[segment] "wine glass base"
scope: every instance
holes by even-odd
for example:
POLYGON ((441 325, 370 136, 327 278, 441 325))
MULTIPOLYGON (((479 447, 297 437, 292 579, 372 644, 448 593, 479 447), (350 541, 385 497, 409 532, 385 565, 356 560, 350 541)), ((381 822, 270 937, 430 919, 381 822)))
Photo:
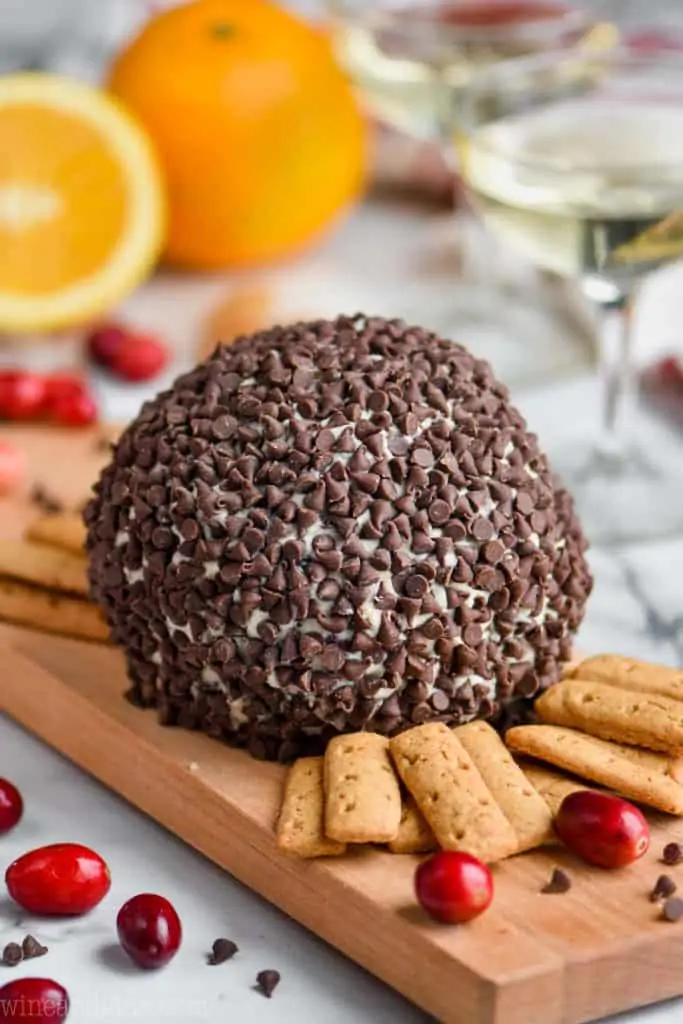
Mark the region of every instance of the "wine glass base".
POLYGON ((667 464, 634 443, 623 452, 597 448, 590 453, 560 452, 553 464, 564 484, 573 494, 584 531, 594 546, 612 546, 663 539, 683 532, 683 460, 673 455, 667 464))

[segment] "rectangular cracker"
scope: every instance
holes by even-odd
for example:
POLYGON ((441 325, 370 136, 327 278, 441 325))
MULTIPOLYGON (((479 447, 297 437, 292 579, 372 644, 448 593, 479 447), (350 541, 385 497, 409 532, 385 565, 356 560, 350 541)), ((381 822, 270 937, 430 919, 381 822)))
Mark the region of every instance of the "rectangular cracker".
POLYGON ((683 671, 619 655, 604 654, 585 659, 569 673, 569 677, 584 680, 596 681, 624 689, 659 695, 672 699, 683 700, 683 671))
POLYGON ((439 848, 437 842, 431 829, 411 795, 407 793, 403 802, 399 830, 396 838, 389 843, 388 847, 391 852, 397 854, 414 854, 431 852, 439 848))
POLYGON ((455 735, 470 756, 494 799, 512 826, 517 836, 518 844, 517 852, 524 852, 542 845, 553 834, 552 817, 546 803, 517 764, 494 728, 484 721, 474 721, 454 730, 455 735))
POLYGON ((109 641, 109 629, 102 613, 96 605, 79 598, 40 588, 18 581, 0 578, 0 619, 39 630, 74 637, 97 641, 109 641))
POLYGON ((80 514, 67 512, 42 516, 28 526, 24 539, 58 548, 79 556, 84 557, 85 551, 86 529, 80 514))
POLYGON ((518 843, 514 829, 498 806, 468 753, 452 731, 442 723, 429 723, 407 731, 390 740, 391 753, 401 778, 430 826, 440 847, 470 853, 490 863, 512 855, 517 851, 518 843))
POLYGON ((69 593, 85 597, 89 590, 87 575, 87 560, 81 556, 33 541, 0 539, 0 576, 14 579, 44 587, 49 590, 69 593))
POLYGON ((324 759, 325 808, 325 832, 327 836, 340 842, 353 843, 385 843, 395 839, 398 834, 401 818, 401 797, 399 783, 389 753, 389 740, 385 737, 369 731, 335 737, 329 742, 324 759))
POLYGON ((324 778, 323 757, 309 757, 297 760, 290 769, 286 780, 282 806, 277 825, 277 848, 283 852, 305 858, 342 855, 345 851, 345 845, 328 838, 324 835, 324 778))
POLYGON ((567 679, 550 688, 534 703, 535 711, 542 722, 577 729, 604 739, 657 751, 672 753, 683 751, 683 703, 666 697, 635 692, 604 684, 573 679, 567 679))
POLYGON ((674 762, 665 755, 629 747, 598 738, 566 727, 551 725, 531 725, 514 727, 506 732, 506 745, 513 751, 548 762, 566 771, 615 791, 628 798, 674 815, 683 815, 683 787, 670 775, 674 762))
POLYGON ((564 799, 569 795, 575 792, 584 791, 590 787, 578 780, 539 764, 525 762, 520 766, 524 773, 536 790, 544 798, 554 820, 564 799))

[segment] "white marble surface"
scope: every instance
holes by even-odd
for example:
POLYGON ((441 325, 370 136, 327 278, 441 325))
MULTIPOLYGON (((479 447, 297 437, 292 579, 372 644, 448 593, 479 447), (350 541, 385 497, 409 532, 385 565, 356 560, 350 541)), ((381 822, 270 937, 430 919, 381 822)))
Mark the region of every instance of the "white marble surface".
MULTIPOLYGON (((216 1024, 227 1020, 297 1022, 304 1018, 322 1024, 424 1022, 424 1015, 308 934, 0 715, 0 776, 12 777, 25 793, 28 814, 22 827, 0 841, 0 867, 27 848, 61 840, 83 841, 99 850, 111 864, 115 884, 107 901, 87 920, 71 922, 17 921, 16 909, 0 898, 0 944, 32 932, 52 946, 48 960, 10 970, 0 967, 0 980, 43 970, 66 985, 74 998, 70 1024, 140 1020, 148 1024, 216 1024), (149 889, 163 893, 176 904, 185 924, 185 944, 177 960, 167 971, 151 977, 130 969, 113 946, 115 910, 129 895, 149 889), (241 951, 232 963, 212 969, 203 964, 203 953, 219 934, 235 939, 241 951), (251 989, 257 971, 271 967, 281 971, 283 980, 270 1003, 251 989)), ((358 214, 318 253, 268 276, 278 295, 282 315, 314 315, 365 308, 370 312, 411 315, 426 322, 434 315, 435 296, 445 307, 460 289, 444 270, 421 284, 411 256, 417 233, 428 231, 423 218, 372 204, 358 214)), ((610 648, 683 666, 683 579, 675 566, 683 564, 683 537, 665 543, 591 555, 597 583, 579 645, 586 653, 610 648)), ((552 450, 573 428, 571 410, 581 409, 590 423, 596 398, 591 380, 584 376, 589 349, 535 301, 504 329, 510 293, 497 306, 496 327, 484 332, 470 325, 457 333, 492 359, 502 373, 517 378, 516 396, 543 440, 552 450), (532 388, 520 386, 524 376, 546 380, 532 388)), ((138 324, 165 331, 177 350, 177 368, 189 360, 202 321, 216 298, 240 283, 216 277, 189 281, 166 275, 151 284, 127 303, 127 315, 138 324)), ((683 300, 680 269, 655 280, 645 296, 639 327, 639 347, 644 355, 682 342, 677 331, 683 300)), ((148 392, 135 389, 117 390, 101 378, 95 381, 107 415, 130 416, 148 392)), ((622 1024, 675 1024, 683 1019, 683 1001, 627 1015, 622 1024)))

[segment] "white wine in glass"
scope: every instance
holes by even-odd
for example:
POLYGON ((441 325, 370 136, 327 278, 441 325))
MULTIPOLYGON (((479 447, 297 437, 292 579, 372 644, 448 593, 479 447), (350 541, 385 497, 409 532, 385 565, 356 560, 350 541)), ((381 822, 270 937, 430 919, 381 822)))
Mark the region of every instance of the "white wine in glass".
POLYGON ((578 281, 585 294, 617 318, 619 335, 616 347, 605 334, 603 357, 605 396, 601 432, 589 452, 568 438, 566 464, 557 466, 576 495, 588 534, 595 542, 614 543, 657 536, 683 527, 683 450, 664 451, 659 441, 647 443, 632 400, 635 393, 632 342, 632 307, 637 285, 650 271, 683 255, 683 58, 668 54, 643 57, 625 50, 584 56, 574 50, 503 63, 476 77, 466 92, 463 114, 456 122, 464 178, 476 209, 494 235, 506 238, 537 265, 578 281))
MULTIPOLYGON (((327 0, 333 17, 334 44, 341 62, 360 91, 363 100, 376 118, 414 137, 443 143, 450 150, 453 113, 457 108, 458 96, 476 71, 496 61, 578 43, 587 38, 597 26, 587 12, 553 0, 327 0)), ((613 31, 602 25, 602 35, 613 31)))

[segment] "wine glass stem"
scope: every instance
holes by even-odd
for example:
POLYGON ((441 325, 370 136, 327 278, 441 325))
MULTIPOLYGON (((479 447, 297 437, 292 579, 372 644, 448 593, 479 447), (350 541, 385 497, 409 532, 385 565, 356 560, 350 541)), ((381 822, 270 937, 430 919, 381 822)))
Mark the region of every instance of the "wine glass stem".
POLYGON ((600 335, 600 368, 603 386, 603 403, 601 427, 598 442, 598 451, 614 460, 624 460, 627 452, 627 426, 631 419, 630 413, 635 401, 636 386, 633 353, 634 294, 626 294, 618 300, 603 307, 604 319, 600 335))

